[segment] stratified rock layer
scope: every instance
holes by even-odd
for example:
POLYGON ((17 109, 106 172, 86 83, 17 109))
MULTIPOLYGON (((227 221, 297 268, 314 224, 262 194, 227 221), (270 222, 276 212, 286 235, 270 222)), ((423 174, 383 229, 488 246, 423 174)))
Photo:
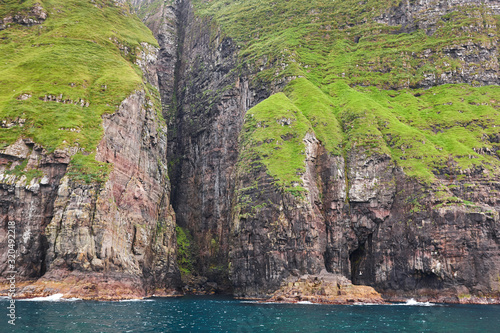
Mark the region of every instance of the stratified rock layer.
POLYGON ((175 215, 170 204, 170 188, 167 166, 167 128, 162 116, 158 92, 157 62, 158 48, 144 42, 136 49, 126 52, 136 52, 134 60, 143 73, 143 82, 120 104, 115 113, 103 115, 103 136, 94 153, 100 167, 109 169, 104 178, 82 177, 72 165, 71 159, 76 154, 90 154, 78 146, 49 152, 29 139, 20 139, 0 152, 0 216, 6 227, 0 230, 0 271, 3 276, 12 270, 8 264, 7 224, 15 224, 17 257, 15 264, 18 297, 44 296, 61 292, 67 297, 78 297, 88 299, 107 299, 138 298, 150 295, 174 295, 181 281, 176 258, 175 215))

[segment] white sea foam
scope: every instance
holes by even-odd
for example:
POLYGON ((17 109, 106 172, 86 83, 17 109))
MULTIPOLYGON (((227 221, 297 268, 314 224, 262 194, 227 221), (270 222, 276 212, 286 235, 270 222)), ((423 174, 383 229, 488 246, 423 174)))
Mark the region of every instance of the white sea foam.
POLYGON ((152 302, 155 300, 149 299, 126 299, 122 300, 119 300, 119 302, 152 302))
POLYGON ((403 306, 435 306, 438 304, 427 302, 419 302, 412 298, 408 300, 404 303, 392 303, 388 304, 384 303, 378 304, 380 303, 367 303, 357 302, 352 305, 363 306, 372 306, 376 305, 403 306))
POLYGON ((38 297, 27 299, 20 299, 20 301, 37 301, 56 302, 68 302, 82 300, 78 298, 63 298, 64 295, 62 294, 55 294, 50 296, 44 297, 38 297))
POLYGON ((309 301, 300 301, 296 303, 299 304, 315 304, 309 301))
POLYGON ((407 301, 406 303, 394 304, 396 305, 413 306, 435 306, 436 304, 428 302, 419 302, 412 298, 408 300, 407 301))

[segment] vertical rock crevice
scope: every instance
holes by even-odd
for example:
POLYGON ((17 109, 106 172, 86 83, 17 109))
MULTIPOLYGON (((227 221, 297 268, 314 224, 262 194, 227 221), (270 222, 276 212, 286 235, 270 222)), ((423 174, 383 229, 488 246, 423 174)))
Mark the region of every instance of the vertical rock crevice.
POLYGON ((168 124, 168 152, 169 171, 172 187, 171 202, 176 214, 176 223, 189 231, 196 246, 191 247, 192 271, 184 279, 189 288, 200 290, 200 286, 188 286, 195 281, 209 282, 216 289, 228 291, 232 288, 229 279, 229 229, 234 188, 232 180, 238 153, 238 137, 245 113, 250 107, 269 95, 265 90, 254 91, 245 73, 235 70, 238 63, 236 44, 229 38, 224 37, 218 26, 211 19, 196 17, 191 2, 187 0, 161 4, 158 14, 153 14, 145 18, 145 22, 152 30, 160 44, 160 64, 158 72, 164 115, 168 124))

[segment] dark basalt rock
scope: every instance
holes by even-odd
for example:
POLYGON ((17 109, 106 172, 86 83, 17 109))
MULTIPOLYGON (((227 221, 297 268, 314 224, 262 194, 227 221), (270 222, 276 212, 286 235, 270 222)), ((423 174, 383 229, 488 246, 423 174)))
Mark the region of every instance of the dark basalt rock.
MULTIPOLYGON (((459 197, 485 203, 473 214, 465 207, 435 208, 437 200, 432 196, 437 186, 424 187, 396 167, 389 156, 376 154, 361 148, 350 151, 346 156, 331 156, 313 136, 305 140, 308 154, 306 172, 302 175, 307 192, 306 197, 296 197, 278 187, 262 165, 248 172, 235 166, 239 158, 238 138, 245 112, 272 92, 280 90, 280 85, 267 84, 268 90, 260 90, 250 84, 253 73, 244 69, 236 76, 234 69, 238 65, 237 50, 230 38, 221 38, 217 27, 205 19, 194 17, 189 1, 178 1, 166 11, 176 17, 176 26, 170 25, 168 32, 153 29, 166 52, 166 60, 175 65, 174 76, 165 86, 164 110, 169 120, 169 158, 171 162, 172 200, 178 224, 190 230, 197 245, 196 273, 222 284, 230 283, 236 296, 263 296, 273 293, 287 278, 304 274, 316 274, 324 269, 347 277, 357 284, 369 284, 387 293, 412 294, 450 291, 454 295, 472 293, 495 294, 500 289, 494 278, 498 273, 498 265, 478 258, 472 265, 470 257, 479 258, 486 252, 495 259, 499 252, 495 224, 498 219, 498 199, 485 198, 484 191, 495 190, 494 182, 487 186, 483 173, 471 175, 467 181, 478 185, 469 193, 459 197), (474 237, 461 233, 476 215, 485 211, 490 211, 481 223, 475 224, 474 237), (422 208, 418 213, 407 199, 416 193, 422 193, 418 200, 422 208), (456 247, 466 251, 462 257, 455 255, 456 247), (479 245, 477 236, 487 240, 485 245, 479 245), (172 32, 177 30, 177 42, 173 43, 172 32)), ((478 82, 482 84, 497 84, 497 64, 486 60, 496 59, 497 49, 470 44, 445 48, 442 52, 467 64, 492 63, 494 67, 448 74, 421 82, 422 88, 448 83, 478 82)), ((392 25, 403 25, 402 33, 422 28, 432 34, 436 21, 463 2, 436 8, 426 3, 404 3, 377 20, 392 25)), ((159 27, 149 17, 151 27, 159 27)), ((498 10, 492 2, 490 7, 493 12, 498 10)))

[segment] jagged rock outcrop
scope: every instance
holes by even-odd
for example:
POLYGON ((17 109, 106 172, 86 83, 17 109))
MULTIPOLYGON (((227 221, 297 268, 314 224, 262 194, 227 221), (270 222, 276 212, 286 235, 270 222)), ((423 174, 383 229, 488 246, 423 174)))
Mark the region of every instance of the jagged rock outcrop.
POLYGON ((178 273, 175 254, 175 215, 168 203, 169 188, 166 164, 160 158, 166 155, 166 128, 159 122, 151 101, 146 100, 145 92, 138 91, 125 100, 116 113, 104 119, 105 135, 98 148, 97 160, 111 164, 113 168, 104 184, 83 184, 77 181, 73 181, 67 176, 61 181, 54 207, 54 216, 46 231, 49 246, 46 262, 48 271, 44 279, 57 279, 61 273, 77 271, 79 275, 90 275, 94 272, 112 273, 118 281, 137 280, 137 286, 144 279, 143 293, 165 293, 165 289, 178 285, 178 273))
POLYGON ((324 270, 316 275, 305 275, 298 278, 291 278, 265 302, 283 302, 288 303, 307 302, 327 304, 347 304, 360 303, 383 304, 384 302, 380 294, 371 287, 365 286, 353 285, 349 280, 342 276, 329 273, 324 270))
MULTIPOLYGON (((169 187, 166 163, 160 159, 167 154, 166 127, 160 122, 151 100, 147 99, 144 91, 137 91, 124 101, 117 112, 104 118, 105 135, 98 148, 97 159, 113 166, 106 181, 88 183, 73 179, 66 172, 73 151, 58 151, 49 155, 36 146, 32 149, 22 140, 4 150, 4 165, 18 158, 29 158, 29 167, 36 167, 45 174, 26 184, 26 176, 19 177, 2 174, 3 185, 2 208, 4 221, 15 221, 19 254, 19 280, 34 281, 20 290, 20 294, 41 295, 59 290, 70 296, 89 298, 115 298, 141 297, 147 294, 169 294, 180 284, 176 260, 175 215, 169 204, 169 187)), ((2 271, 6 271, 7 251, 4 251, 2 271)), ((1 238, 6 239, 7 235, 4 231, 1 238)), ((9 244, 4 240, 1 246, 9 244)))
MULTIPOLYGON (((272 177, 268 175, 265 166, 254 166, 251 171, 241 165, 237 175, 236 196, 237 203, 234 207, 231 229, 231 276, 236 295, 264 296, 279 288, 282 282, 289 277, 317 273, 324 269, 325 262, 323 256, 327 242, 326 223, 318 204, 320 192, 316 182, 317 173, 316 164, 321 148, 317 139, 310 134, 305 138, 306 150, 306 171, 303 176, 307 193, 306 197, 297 197, 277 187, 272 177)), ((243 166, 251 165, 256 161, 244 161, 243 166)))
POLYGON ((399 6, 391 8, 376 20, 394 26, 401 26, 403 31, 410 31, 418 29, 424 29, 427 33, 431 33, 435 32, 437 24, 441 17, 446 14, 457 9, 466 10, 470 8, 477 8, 477 6, 484 5, 496 15, 500 15, 500 4, 495 0, 489 0, 485 1, 479 0, 450 0, 446 1, 424 0, 411 1, 411 0, 399 1, 399 6))
POLYGON ((21 278, 30 279, 35 279, 46 273, 45 254, 48 246, 46 237, 44 232, 52 217, 54 204, 59 183, 66 171, 70 158, 71 151, 65 150, 57 150, 52 153, 48 153, 40 146, 35 144, 29 139, 19 139, 16 143, 8 147, 1 152, 1 193, 0 197, 1 215, 5 228, 0 229, 1 265, 0 272, 7 271, 8 247, 8 233, 7 226, 9 222, 15 223, 16 237, 18 256, 16 261, 17 269, 21 278), (22 165, 24 160, 27 167, 38 170, 38 175, 24 175, 8 174, 6 170, 22 165))
POLYGON ((18 24, 26 26, 30 26, 40 24, 44 22, 47 18, 48 14, 45 10, 40 3, 35 3, 30 9, 24 12, 20 13, 16 13, 7 16, 0 19, 0 31, 8 28, 12 24, 18 24))

